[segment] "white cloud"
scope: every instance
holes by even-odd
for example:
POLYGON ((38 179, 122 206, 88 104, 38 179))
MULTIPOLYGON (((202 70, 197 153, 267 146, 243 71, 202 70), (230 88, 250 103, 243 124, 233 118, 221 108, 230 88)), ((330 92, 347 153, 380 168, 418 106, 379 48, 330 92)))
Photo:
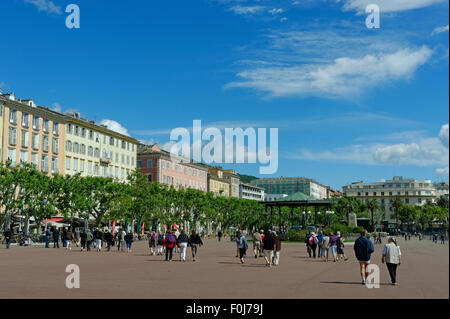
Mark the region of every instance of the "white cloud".
MULTIPOLYGON (((428 166, 442 166, 448 164, 449 159, 448 136, 447 134, 446 144, 439 133, 439 137, 427 138, 423 137, 419 138, 416 142, 391 144, 375 143, 351 145, 324 151, 318 152, 302 149, 298 154, 290 157, 306 160, 325 160, 349 162, 357 162, 361 164, 378 165, 405 165, 428 166)), ((446 126, 448 134, 448 123, 441 128, 441 132, 445 131, 446 126)))
POLYGON ((52 104, 52 110, 57 112, 62 113, 62 107, 58 102, 57 104, 56 102, 52 104))
MULTIPOLYGON (((356 11, 359 13, 364 13, 367 5, 370 4, 378 4, 381 13, 394 12, 404 11, 408 10, 421 8, 436 4, 446 0, 375 0, 344 0, 344 5, 343 9, 346 11, 356 11)), ((340 0, 336 1, 340 3, 340 0)))
POLYGON ((448 178, 449 174, 449 167, 447 166, 448 167, 438 168, 436 169, 435 172, 437 175, 442 176, 447 176, 448 178))
POLYGON ((449 30, 449 25, 444 26, 438 27, 433 30, 432 35, 437 34, 444 32, 448 32, 449 30))
POLYGON ((283 16, 280 20, 280 22, 283 22, 288 20, 288 18, 284 17, 283 16))
POLYGON ((107 119, 103 119, 100 123, 100 125, 106 125, 108 129, 114 131, 123 135, 129 136, 131 135, 127 132, 129 131, 119 123, 113 120, 107 119))
POLYGON ((269 14, 270 13, 273 15, 279 14, 284 12, 285 11, 281 8, 276 9, 278 8, 276 8, 272 8, 274 9, 269 10, 269 14))
POLYGON ((251 15, 261 13, 265 10, 266 7, 262 6, 245 6, 235 5, 237 6, 232 6, 229 10, 229 11, 233 11, 235 14, 242 15, 251 15))
POLYGON ((29 3, 35 5, 38 9, 40 11, 45 11, 49 13, 62 14, 62 8, 54 4, 54 2, 47 0, 24 0, 25 3, 29 3))
POLYGON ((395 80, 408 80, 420 66, 427 62, 433 51, 425 46, 418 49, 402 49, 392 53, 373 55, 369 54, 359 58, 344 57, 336 59, 331 63, 292 64, 287 66, 269 66, 257 67, 242 71, 237 74, 243 81, 229 83, 226 88, 250 88, 277 97, 295 95, 317 95, 330 98, 345 98, 361 94, 364 90, 382 85, 395 80))
POLYGON ((449 124, 446 124, 442 126, 438 136, 442 144, 448 148, 449 146, 449 124))

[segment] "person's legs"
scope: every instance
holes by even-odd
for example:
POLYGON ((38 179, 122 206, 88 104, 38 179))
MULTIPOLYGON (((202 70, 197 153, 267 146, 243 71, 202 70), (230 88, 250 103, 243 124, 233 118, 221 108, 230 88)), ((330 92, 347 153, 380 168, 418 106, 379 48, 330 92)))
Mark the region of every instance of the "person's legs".
POLYGON ((245 249, 246 248, 240 248, 239 251, 239 257, 241 261, 241 263, 244 263, 245 249))
POLYGON ((366 272, 366 263, 360 261, 359 263, 360 265, 360 270, 361 278, 364 284, 365 282, 367 273, 366 272))
POLYGON ((324 257, 326 262, 328 262, 329 250, 329 248, 324 248, 324 257))
POLYGON ((274 265, 278 266, 280 257, 280 251, 276 251, 278 252, 275 252, 274 261, 274 265))
POLYGON ((307 246, 307 251, 309 255, 310 259, 311 257, 311 247, 308 243, 307 246))
POLYGON ((331 250, 335 263, 337 259, 336 257, 336 254, 337 246, 331 246, 331 250))
POLYGON ((66 247, 68 250, 71 250, 71 240, 67 240, 66 247))
POLYGON ((390 263, 386 263, 386 265, 388 269, 389 274, 391 279, 391 283, 394 284, 396 283, 396 276, 394 268, 394 266, 398 266, 390 263))
POLYGON ((169 260, 172 261, 173 255, 173 249, 175 248, 171 247, 173 248, 167 248, 169 251, 169 260))
POLYGON ((316 250, 317 246, 315 245, 313 245, 312 248, 313 254, 313 258, 316 258, 316 250))

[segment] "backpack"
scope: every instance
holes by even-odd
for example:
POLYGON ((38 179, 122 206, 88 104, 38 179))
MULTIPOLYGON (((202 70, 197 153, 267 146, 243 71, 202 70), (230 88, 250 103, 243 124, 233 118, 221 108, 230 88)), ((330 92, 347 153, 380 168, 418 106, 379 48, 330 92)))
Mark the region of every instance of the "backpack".
POLYGON ((311 236, 309 239, 309 245, 317 245, 318 241, 317 237, 315 237, 311 236))
POLYGON ((175 236, 171 234, 170 233, 167 237, 167 242, 169 247, 173 247, 176 241, 175 238, 175 236))
POLYGON ((92 233, 90 232, 88 232, 87 235, 87 241, 92 241, 93 237, 92 233))

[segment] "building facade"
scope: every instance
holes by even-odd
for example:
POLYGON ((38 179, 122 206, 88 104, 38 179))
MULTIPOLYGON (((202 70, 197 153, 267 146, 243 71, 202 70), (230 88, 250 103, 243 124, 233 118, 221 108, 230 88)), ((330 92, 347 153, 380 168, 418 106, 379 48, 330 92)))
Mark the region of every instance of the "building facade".
POLYGON ((2 111, 2 141, 1 139, 2 151, 1 158, 3 162, 9 161, 14 166, 23 163, 27 163, 32 164, 35 168, 48 175, 57 174, 64 175, 64 146, 65 135, 64 116, 45 107, 36 106, 33 100, 22 100, 15 97, 12 93, 0 95, 0 103, 2 111))
POLYGON ((433 183, 433 185, 436 190, 436 197, 437 199, 441 197, 442 196, 449 198, 449 183, 447 182, 435 182, 437 183, 433 183))
POLYGON ((386 220, 391 221, 395 221, 395 211, 392 205, 397 198, 401 200, 404 204, 411 205, 416 205, 420 206, 424 205, 429 201, 434 203, 436 200, 436 190, 430 180, 416 180, 412 178, 404 178, 400 176, 396 176, 391 180, 369 183, 357 182, 344 186, 343 189, 344 196, 349 197, 356 197, 367 203, 374 199, 377 201, 386 220))
POLYGON ((239 198, 240 198, 240 184, 241 184, 239 175, 237 174, 235 170, 224 170, 223 173, 224 178, 228 180, 230 188, 229 193, 230 197, 239 198))
POLYGON ((94 176, 111 177, 119 181, 126 181, 128 174, 136 169, 137 150, 139 142, 131 137, 120 134, 114 131, 109 130, 106 126, 96 125, 93 121, 89 121, 80 117, 79 113, 68 113, 65 118, 66 122, 65 161, 64 163, 65 173, 69 175, 81 174, 81 176, 94 176))
POLYGON ((250 184, 263 188, 266 194, 285 194, 290 195, 295 193, 300 192, 317 199, 323 199, 327 198, 328 194, 327 187, 311 179, 303 177, 278 177, 276 178, 263 178, 252 181, 250 184))
POLYGON ((265 199, 264 189, 263 188, 252 185, 251 184, 241 183, 240 186, 240 198, 243 199, 260 201, 264 201, 265 199))
POLYGON ((169 152, 160 149, 158 145, 155 144, 150 146, 146 145, 139 145, 138 149, 137 158, 138 158, 137 165, 141 172, 146 175, 149 182, 157 182, 162 184, 171 185, 176 189, 185 188, 185 189, 190 188, 199 190, 206 192, 208 188, 207 181, 208 170, 204 166, 189 162, 189 163, 184 162, 179 158, 174 159, 169 152))
POLYGON ((226 178, 224 178, 223 170, 221 168, 217 167, 208 167, 208 192, 212 192, 216 196, 230 197, 230 180, 226 178))

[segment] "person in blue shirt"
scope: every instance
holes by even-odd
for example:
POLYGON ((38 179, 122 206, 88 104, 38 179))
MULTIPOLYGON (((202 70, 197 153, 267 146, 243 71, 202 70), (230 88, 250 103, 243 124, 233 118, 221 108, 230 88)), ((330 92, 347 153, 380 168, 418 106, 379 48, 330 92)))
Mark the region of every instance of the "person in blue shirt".
POLYGON ((51 232, 49 228, 47 228, 45 232, 45 248, 49 248, 49 247, 51 232))
POLYGON ((321 245, 322 245, 322 241, 324 236, 322 231, 319 231, 319 233, 317 237, 318 241, 318 258, 319 258, 323 257, 323 253, 321 245))
POLYGON ((360 266, 360 271, 362 280, 362 284, 365 284, 368 273, 366 269, 370 263, 371 255, 374 251, 374 247, 371 241, 367 237, 367 232, 368 231, 364 230, 360 232, 360 237, 355 241, 354 248, 355 253, 356 257, 359 262, 360 266))

